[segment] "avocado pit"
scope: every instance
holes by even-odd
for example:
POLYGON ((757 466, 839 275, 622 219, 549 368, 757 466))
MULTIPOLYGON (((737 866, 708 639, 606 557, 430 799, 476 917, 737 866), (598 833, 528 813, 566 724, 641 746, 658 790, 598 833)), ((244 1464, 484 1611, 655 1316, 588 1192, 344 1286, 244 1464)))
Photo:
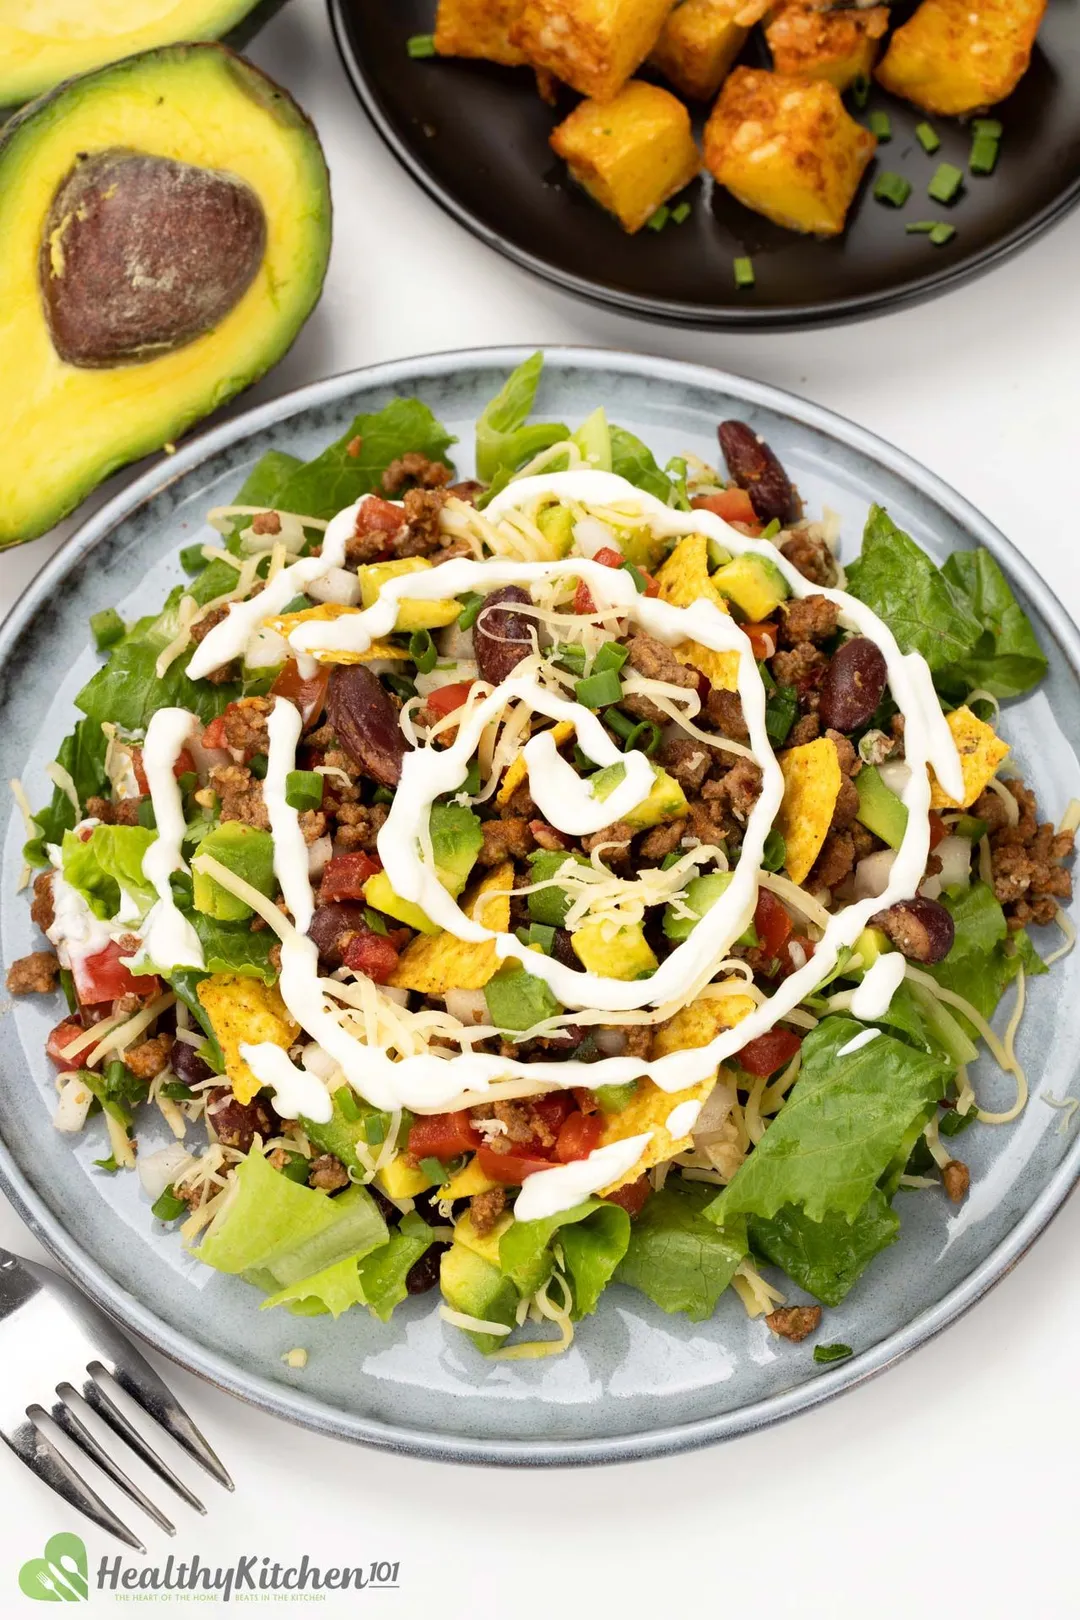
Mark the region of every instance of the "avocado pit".
POLYGON ((256 276, 267 248, 267 223, 260 198, 243 180, 229 174, 119 147, 79 157, 57 190, 46 218, 39 254, 39 278, 46 317, 54 346, 62 360, 79 367, 104 368, 149 359, 180 347, 213 330, 237 304, 256 276))

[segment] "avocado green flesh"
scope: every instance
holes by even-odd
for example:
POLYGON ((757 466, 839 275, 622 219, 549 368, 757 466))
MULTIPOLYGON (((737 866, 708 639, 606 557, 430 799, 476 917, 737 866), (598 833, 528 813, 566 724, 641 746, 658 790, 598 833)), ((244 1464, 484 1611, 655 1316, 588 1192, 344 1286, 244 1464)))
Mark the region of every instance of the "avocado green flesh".
MULTIPOLYGON (((456 1242, 443 1253, 440 1264, 440 1284, 444 1299, 451 1308, 475 1319, 513 1326, 519 1296, 513 1283, 488 1261, 460 1242, 456 1242)), ((469 1336, 481 1351, 489 1353, 503 1342, 503 1335, 469 1332, 469 1336)))
POLYGON ((53 0, 45 7, 37 0, 10 0, 0 14, 0 108, 17 107, 61 83, 136 53, 184 41, 212 41, 226 39, 237 49, 257 31, 281 5, 282 0, 124 0, 122 27, 117 28, 117 6, 96 0, 53 0))
POLYGON ((88 74, 25 108, 0 132, 0 374, 21 382, 0 392, 0 547, 20 543, 46 531, 107 476, 128 462, 168 446, 198 420, 258 378, 287 351, 319 295, 330 251, 330 197, 325 161, 315 131, 289 96, 249 64, 216 44, 193 44, 150 51, 88 74), (233 176, 251 188, 260 203, 268 225, 265 254, 248 288, 212 329, 168 352, 132 364, 78 367, 59 358, 43 310, 41 272, 63 275, 63 263, 42 252, 45 227, 56 194, 81 155, 118 147, 233 176))
POLYGON ((859 802, 857 818, 861 824, 894 849, 898 849, 902 843, 907 824, 907 809, 897 795, 888 788, 875 767, 866 765, 855 779, 859 802))

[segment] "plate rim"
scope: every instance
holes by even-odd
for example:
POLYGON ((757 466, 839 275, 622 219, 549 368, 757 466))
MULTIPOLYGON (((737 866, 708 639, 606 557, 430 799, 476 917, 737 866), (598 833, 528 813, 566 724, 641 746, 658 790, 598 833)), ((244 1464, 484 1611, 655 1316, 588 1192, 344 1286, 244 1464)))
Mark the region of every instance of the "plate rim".
MULTIPOLYGON (((876 1376, 950 1326, 1008 1274, 1056 1216, 1080 1180, 1080 1136, 1008 1235, 966 1278, 903 1327, 826 1373, 732 1411, 633 1433, 579 1441, 478 1439, 436 1434, 333 1408, 302 1390, 240 1370, 222 1354, 187 1340, 177 1345, 174 1330, 120 1286, 51 1212, 0 1139, 0 1186, 31 1231, 93 1301, 169 1360, 272 1416, 298 1422, 316 1432, 427 1460, 531 1467, 606 1464, 670 1455, 741 1436, 804 1412, 876 1376)), ((57 582, 125 520, 218 453, 308 408, 334 402, 359 388, 397 387, 419 374, 450 375, 474 368, 515 367, 533 351, 530 345, 498 346, 439 351, 358 368, 298 388, 192 436, 171 456, 154 464, 87 519, 40 569, 0 627, 0 680, 14 646, 57 582)), ((846 443, 904 478, 943 508, 994 554, 1038 611, 1064 656, 1080 677, 1080 631, 1034 568, 979 510, 918 461, 841 415, 785 390, 712 367, 617 349, 545 344, 544 353, 567 369, 616 370, 645 382, 651 377, 722 391, 846 443)))
POLYGON ((431 174, 406 140, 399 135, 378 104, 373 87, 352 44, 345 15, 347 0, 326 0, 332 35, 352 90, 378 135, 403 169, 454 221, 504 258, 561 291, 621 314, 695 329, 768 332, 806 330, 855 322, 899 310, 940 296, 987 273, 1019 253, 1066 218, 1080 202, 1080 163, 1071 182, 1051 201, 1006 236, 954 264, 932 269, 898 289, 846 296, 811 306, 790 304, 761 309, 751 305, 702 305, 620 291, 569 272, 515 244, 481 219, 431 174))

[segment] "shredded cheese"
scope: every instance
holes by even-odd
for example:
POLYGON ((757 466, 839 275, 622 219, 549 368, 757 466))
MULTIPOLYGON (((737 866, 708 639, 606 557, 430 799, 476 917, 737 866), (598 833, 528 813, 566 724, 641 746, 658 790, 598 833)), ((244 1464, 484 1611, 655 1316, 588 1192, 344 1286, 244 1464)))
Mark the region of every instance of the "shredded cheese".
POLYGON ((77 818, 81 815, 81 807, 79 797, 73 779, 68 771, 54 760, 45 766, 45 773, 49 778, 65 795, 72 804, 77 818))
POLYGON ((437 1308, 439 1316, 452 1325, 468 1331, 495 1335, 503 1338, 513 1330, 506 1324, 487 1321, 456 1310, 444 1303, 437 1308))

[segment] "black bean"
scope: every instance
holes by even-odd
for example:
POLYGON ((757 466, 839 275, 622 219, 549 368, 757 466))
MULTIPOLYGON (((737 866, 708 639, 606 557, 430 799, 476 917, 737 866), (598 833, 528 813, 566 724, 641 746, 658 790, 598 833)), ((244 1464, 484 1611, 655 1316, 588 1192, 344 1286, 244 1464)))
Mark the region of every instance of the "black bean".
POLYGON ((184 1041, 176 1040, 170 1052, 170 1066, 177 1079, 189 1087, 193 1087, 211 1077, 213 1070, 197 1053, 197 1048, 184 1041))
POLYGON ((433 1289, 439 1283, 440 1263, 441 1254, 447 1245, 434 1244, 411 1267, 406 1278, 406 1290, 409 1295, 418 1295, 433 1289))

